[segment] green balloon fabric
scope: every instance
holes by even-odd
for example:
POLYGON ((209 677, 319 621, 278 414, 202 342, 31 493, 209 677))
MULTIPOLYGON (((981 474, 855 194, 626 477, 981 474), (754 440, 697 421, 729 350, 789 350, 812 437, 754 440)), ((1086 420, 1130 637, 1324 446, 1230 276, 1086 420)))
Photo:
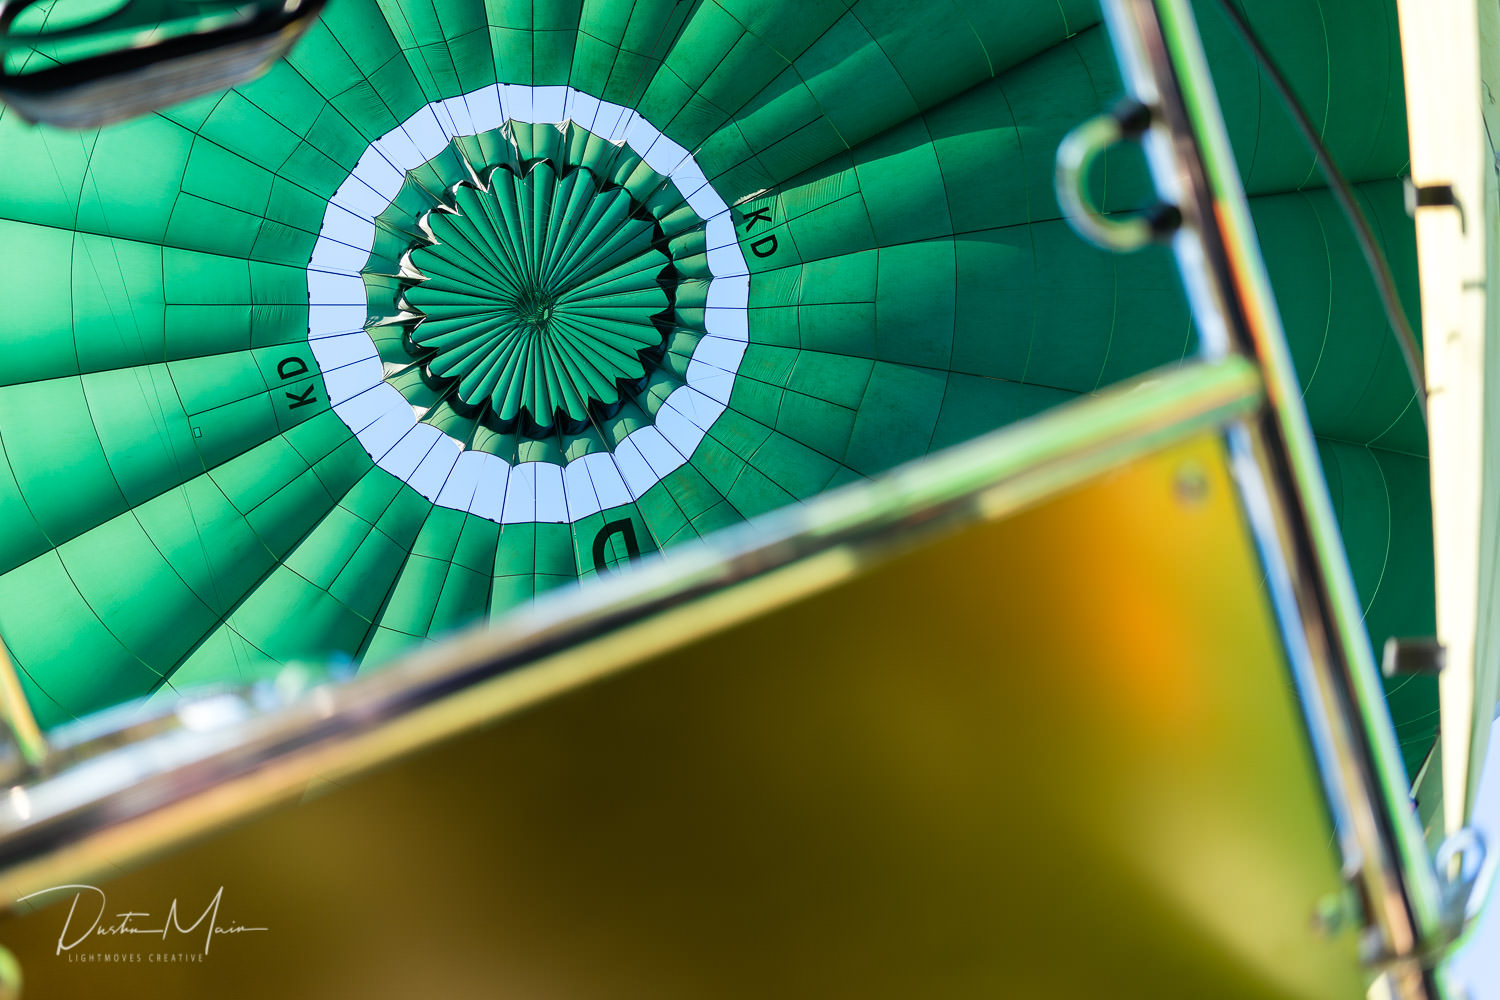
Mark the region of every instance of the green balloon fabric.
MULTIPOLYGON (((1093 0, 337 0, 289 56, 258 81, 91 134, 57 133, 0 112, 9 361, 0 377, 0 628, 46 725, 150 692, 264 676, 289 660, 343 658, 370 664, 583 578, 868 476, 1191 354, 1195 333, 1167 254, 1103 255, 1070 233, 1050 192, 1058 139, 1120 94, 1119 76, 1093 0)), ((1249 59, 1206 8, 1200 14, 1374 635, 1420 632, 1432 605, 1423 430, 1368 279, 1306 153, 1249 59)), ((1397 180, 1406 160, 1399 52, 1391 4, 1281 0, 1252 11, 1369 207, 1414 304, 1414 251, 1397 180)), ((1391 697, 1410 762, 1430 744, 1435 695, 1419 685, 1391 697)), ((1109 208, 1134 209, 1149 197, 1140 164, 1114 153, 1097 195, 1109 208)), ((1018 587, 999 567, 975 567, 975 586, 1018 587)))

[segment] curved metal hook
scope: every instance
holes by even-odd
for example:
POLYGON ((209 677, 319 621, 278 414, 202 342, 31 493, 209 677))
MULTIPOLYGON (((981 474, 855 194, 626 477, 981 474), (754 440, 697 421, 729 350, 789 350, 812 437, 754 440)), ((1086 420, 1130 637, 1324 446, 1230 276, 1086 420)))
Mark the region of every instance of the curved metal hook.
POLYGON ((1101 248, 1116 252, 1134 252, 1169 235, 1182 221, 1176 207, 1159 204, 1141 214, 1110 216, 1100 211, 1085 193, 1089 171, 1095 159, 1114 145, 1139 138, 1152 123, 1149 107, 1136 101, 1126 99, 1111 111, 1087 120, 1069 132, 1058 146, 1054 185, 1057 198, 1068 223, 1079 236, 1101 248))
POLYGON ((1495 875, 1496 857, 1487 851, 1484 837, 1474 827, 1464 827, 1446 838, 1434 853, 1434 868, 1443 890, 1445 916, 1455 936, 1460 935, 1467 924, 1478 916, 1489 894, 1495 875))

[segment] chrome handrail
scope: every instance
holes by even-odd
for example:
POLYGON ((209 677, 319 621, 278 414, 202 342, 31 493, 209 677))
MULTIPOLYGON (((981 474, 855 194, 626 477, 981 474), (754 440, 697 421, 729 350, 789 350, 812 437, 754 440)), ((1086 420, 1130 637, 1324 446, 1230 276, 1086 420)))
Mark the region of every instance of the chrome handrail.
POLYGON ((1442 995, 1438 958, 1456 934, 1443 905, 1441 885, 1410 807, 1404 769, 1290 354, 1192 11, 1187 0, 1104 0, 1105 17, 1130 96, 1146 108, 1150 124, 1138 134, 1159 193, 1178 208, 1181 221, 1171 242, 1208 358, 1238 356, 1253 360, 1265 381, 1267 406, 1229 434, 1243 501, 1258 543, 1349 878, 1360 891, 1367 927, 1363 958, 1384 976, 1397 997, 1430 998, 1442 995))

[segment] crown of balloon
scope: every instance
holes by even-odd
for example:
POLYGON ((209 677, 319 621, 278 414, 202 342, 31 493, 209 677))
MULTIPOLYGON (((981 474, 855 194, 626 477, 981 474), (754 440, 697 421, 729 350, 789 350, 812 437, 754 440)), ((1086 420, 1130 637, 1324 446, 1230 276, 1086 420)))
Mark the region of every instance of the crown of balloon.
POLYGON ((609 437, 607 425, 650 384, 670 349, 687 358, 703 324, 678 310, 680 296, 700 295, 711 277, 706 263, 704 223, 670 182, 649 168, 629 146, 607 142, 574 124, 536 126, 508 122, 498 130, 452 144, 433 164, 446 183, 439 197, 415 177, 377 223, 381 229, 406 238, 391 274, 367 276, 372 327, 389 380, 425 419, 473 446, 493 434, 536 438, 596 431, 609 437), (382 327, 401 331, 399 337, 379 335, 382 327), (411 211, 428 194, 426 207, 411 211))

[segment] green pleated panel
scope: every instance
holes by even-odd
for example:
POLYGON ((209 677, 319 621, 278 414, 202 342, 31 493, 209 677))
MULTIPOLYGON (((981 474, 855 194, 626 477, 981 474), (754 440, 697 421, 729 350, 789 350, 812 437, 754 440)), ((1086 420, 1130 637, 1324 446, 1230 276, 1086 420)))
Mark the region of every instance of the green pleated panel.
MULTIPOLYGON (((1062 222, 1050 186, 1057 140, 1120 95, 1119 76, 1095 5, 1087 0, 638 0, 337 0, 289 56, 256 82, 91 134, 38 129, 0 112, 8 363, 0 377, 0 623, 47 725, 159 688, 262 676, 289 659, 344 657, 371 663, 619 564, 889 468, 1193 353, 1195 332, 1165 252, 1115 258, 1082 244, 1062 222), (710 267, 715 238, 680 175, 654 173, 642 150, 573 122, 453 127, 432 159, 397 170, 415 115, 495 86, 555 88, 627 109, 684 152, 729 213, 731 246, 749 273, 740 347, 713 355, 715 302, 733 282, 710 267), (722 364, 724 399, 690 451, 582 511, 539 521, 573 463, 656 461, 632 445, 670 418, 706 359, 722 364), (373 345, 364 366, 410 410, 392 444, 330 404, 351 373, 323 371, 308 333, 330 324, 373 345), (369 243, 332 249, 357 261, 311 310, 308 270, 341 191, 371 155, 399 176, 370 210, 369 243), (482 481, 420 489, 390 470, 410 427, 429 427, 427 451, 399 458, 409 472, 449 448, 508 470, 507 499, 481 501, 482 481)), ((1269 87, 1209 4, 1199 14, 1374 639, 1432 631, 1431 543, 1423 427, 1355 246, 1269 87)), ((1395 15, 1392 3, 1278 0, 1250 11, 1372 215, 1412 312, 1416 304, 1413 233, 1399 203, 1406 139, 1395 15)), ((1436 692, 1413 680, 1390 699, 1410 761, 1431 741, 1436 692)), ((1130 209, 1148 197, 1140 163, 1118 152, 1095 182, 1104 205, 1130 209)), ((1004 600, 1004 567, 974 567, 1004 600)))

